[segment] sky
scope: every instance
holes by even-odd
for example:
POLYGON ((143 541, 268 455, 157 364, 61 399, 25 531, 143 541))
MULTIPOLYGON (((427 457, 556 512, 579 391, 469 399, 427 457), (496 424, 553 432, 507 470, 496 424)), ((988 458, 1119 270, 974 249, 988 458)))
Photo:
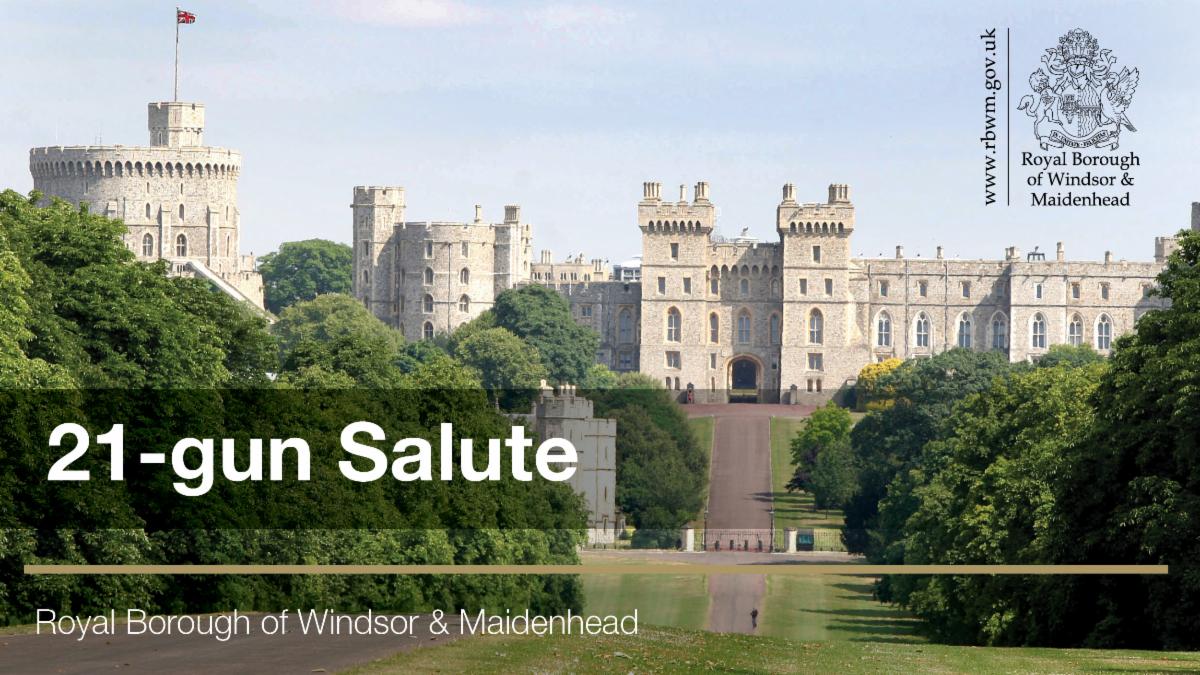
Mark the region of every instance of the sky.
MULTIPOLYGON (((800 201, 824 201, 828 183, 848 183, 856 207, 855 256, 931 255, 940 243, 949 257, 1001 259, 1005 246, 1051 251, 1062 240, 1069 259, 1151 259, 1154 237, 1188 226, 1191 200, 1199 200, 1200 98, 1198 3, 1036 2, 998 3, 628 2, 421 0, 257 1, 179 0, 198 20, 181 28, 181 99, 207 105, 206 144, 241 150, 244 167, 239 185, 243 252, 266 253, 283 242, 317 237, 349 242, 354 185, 398 185, 407 189, 407 220, 471 220, 479 203, 487 220, 502 220, 504 204, 517 203, 534 227, 534 248, 619 262, 641 251, 635 212, 644 181, 662 181, 664 197, 675 198, 679 185, 708 180, 721 232, 775 240, 774 219, 782 184, 793 182, 800 201), (1139 68, 1140 81, 1127 114, 1138 131, 1122 133, 1119 154, 1137 153, 1130 207, 1030 207, 1025 168, 1012 166, 1012 206, 983 204, 984 30, 1010 31, 1012 70, 998 120, 1011 126, 1011 155, 1038 150, 1031 119, 1015 109, 1044 50, 1076 26, 1088 30, 1125 66, 1139 68)), ((145 104, 172 97, 175 2, 0 2, 5 92, 0 98, 0 187, 29 191, 28 148, 42 145, 148 144, 145 104)), ((999 167, 1003 202, 1003 147, 999 167)))

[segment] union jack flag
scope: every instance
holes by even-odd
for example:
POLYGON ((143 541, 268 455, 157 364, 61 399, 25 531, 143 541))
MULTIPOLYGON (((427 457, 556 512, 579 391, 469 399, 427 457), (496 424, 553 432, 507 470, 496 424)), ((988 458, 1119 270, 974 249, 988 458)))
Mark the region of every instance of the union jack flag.
POLYGON ((182 10, 177 10, 177 23, 182 24, 190 24, 195 23, 196 19, 195 14, 182 10))

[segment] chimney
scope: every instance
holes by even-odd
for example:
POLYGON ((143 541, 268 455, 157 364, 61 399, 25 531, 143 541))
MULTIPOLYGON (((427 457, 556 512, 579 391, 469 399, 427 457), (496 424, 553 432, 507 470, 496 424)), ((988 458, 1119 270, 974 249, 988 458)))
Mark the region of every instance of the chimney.
POLYGON ((849 203, 849 187, 845 184, 831 184, 828 189, 828 203, 832 204, 839 203, 849 203))
POLYGON ((1056 249, 1056 260, 1060 262, 1065 261, 1065 250, 1063 242, 1059 241, 1061 242, 1057 242, 1056 249))
POLYGON ((936 259, 940 259, 939 260, 943 259, 943 246, 939 245, 936 248, 936 259))
POLYGON ((1191 208, 1191 229, 1195 231, 1200 231, 1200 202, 1193 202, 1191 208))
POLYGON ((482 223, 482 206, 476 203, 475 207, 475 212, 474 223, 482 223))
POLYGON ((1104 264, 1108 264, 1112 263, 1112 252, 1110 251, 1105 251, 1104 258, 1104 264))
POLYGON ((794 184, 790 183, 787 183, 783 185, 782 193, 783 191, 782 201, 789 203, 795 203, 795 191, 794 184))
POLYGON ((904 256, 904 249, 902 245, 896 245, 896 253, 895 257, 898 259, 902 259, 904 256))
POLYGON ((520 220, 520 205, 505 205, 505 215, 504 219, 505 223, 518 223, 520 220))
POLYGON ((694 202, 709 202, 708 193, 708 183, 704 181, 699 181, 695 187, 694 202))
POLYGON ((679 201, 682 205, 687 203, 686 188, 686 184, 682 184, 678 187, 680 188, 679 193, 679 201))
POLYGON ((655 192, 655 183, 651 182, 643 182, 643 200, 648 201, 656 199, 655 192))

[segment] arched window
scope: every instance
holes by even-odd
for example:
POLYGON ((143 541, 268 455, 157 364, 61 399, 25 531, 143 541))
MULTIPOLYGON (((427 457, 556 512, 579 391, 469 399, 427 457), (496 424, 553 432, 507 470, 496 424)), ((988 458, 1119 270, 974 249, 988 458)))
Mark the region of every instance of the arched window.
POLYGON ((751 340, 751 316, 748 310, 743 310, 737 317, 737 341, 742 344, 748 344, 751 340))
POLYGON ((964 314, 960 317, 958 325, 958 338, 957 343, 959 347, 963 348, 970 349, 972 345, 972 322, 969 316, 964 314))
POLYGON ((369 283, 369 270, 364 269, 362 272, 362 282, 365 284, 369 283))
POLYGON ((890 315, 885 311, 878 314, 876 329, 876 345, 879 347, 892 347, 892 328, 890 315))
POLYGON ((149 232, 143 235, 142 244, 142 255, 145 257, 152 257, 154 254, 154 238, 149 232))
POLYGON ((426 321, 423 326, 423 338, 430 341, 434 336, 434 328, 432 322, 426 321))
POLYGON ((460 283, 465 285, 469 284, 470 278, 470 272, 468 268, 463 268, 460 272, 460 283))
POLYGON ((433 296, 429 294, 425 294, 423 298, 422 305, 423 312, 428 313, 432 313, 434 308, 434 303, 433 296))
POLYGON ((749 280, 745 278, 742 278, 739 283, 739 291, 741 296, 745 297, 749 295, 749 280))
POLYGON ((672 307, 667 311, 666 328, 666 340, 669 342, 680 342, 681 336, 681 326, 682 322, 680 313, 678 309, 672 307))
POLYGON ((619 330, 619 342, 624 344, 633 343, 633 327, 632 314, 629 309, 622 309, 619 314, 618 318, 619 330))
POLYGON ((999 350, 1007 349, 1008 345, 1008 324, 1007 317, 999 313, 994 315, 991 322, 992 336, 992 341, 991 343, 992 349, 999 350))
POLYGON ((179 220, 181 224, 185 220, 185 209, 184 204, 180 203, 178 210, 179 220))
POLYGON ((778 279, 772 279, 771 284, 771 293, 773 297, 778 296, 780 287, 778 279))
POLYGON ((780 318, 778 314, 771 314, 769 321, 769 331, 771 344, 776 345, 780 344, 781 338, 781 333, 780 318))
POLYGON ((719 333, 720 323, 719 316, 715 313, 711 313, 709 317, 709 323, 710 343, 716 344, 719 343, 719 333))
POLYGON ((917 347, 922 348, 930 348, 931 338, 930 322, 928 318, 924 313, 919 313, 915 322, 915 342, 917 347))
POLYGON ((814 309, 810 312, 809 319, 809 342, 812 344, 823 344, 823 316, 819 309, 814 309))
POLYGON ((434 281, 434 273, 432 269, 427 267, 424 271, 424 285, 432 285, 434 281))
POLYGON ((1038 313, 1033 316, 1031 327, 1031 348, 1036 349, 1046 349, 1046 323, 1042 314, 1038 313))
POLYGON ((719 293, 719 278, 714 275, 709 279, 710 287, 710 293, 715 295, 719 293))
POLYGON ((176 255, 180 257, 186 257, 188 254, 188 248, 187 239, 185 235, 181 233, 176 238, 176 242, 175 246, 176 250, 176 255))
POLYGON ((1104 351, 1111 349, 1112 337, 1112 320, 1106 315, 1101 315, 1096 326, 1096 349, 1104 351))
POLYGON ((466 313, 470 311, 470 298, 465 294, 459 297, 459 311, 466 313))
POLYGON ((1068 327, 1068 343, 1072 346, 1077 347, 1083 345, 1083 324, 1080 316, 1077 314, 1072 317, 1068 327))
POLYGON ((145 216, 147 220, 151 219, 152 217, 151 205, 148 203, 146 203, 145 208, 145 216))

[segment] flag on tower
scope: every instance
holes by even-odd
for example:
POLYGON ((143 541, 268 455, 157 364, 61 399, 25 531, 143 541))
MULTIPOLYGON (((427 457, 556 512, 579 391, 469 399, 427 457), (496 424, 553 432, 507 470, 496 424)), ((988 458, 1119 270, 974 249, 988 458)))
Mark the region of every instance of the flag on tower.
POLYGON ((190 24, 195 23, 196 19, 195 14, 182 10, 177 9, 177 24, 190 24))

